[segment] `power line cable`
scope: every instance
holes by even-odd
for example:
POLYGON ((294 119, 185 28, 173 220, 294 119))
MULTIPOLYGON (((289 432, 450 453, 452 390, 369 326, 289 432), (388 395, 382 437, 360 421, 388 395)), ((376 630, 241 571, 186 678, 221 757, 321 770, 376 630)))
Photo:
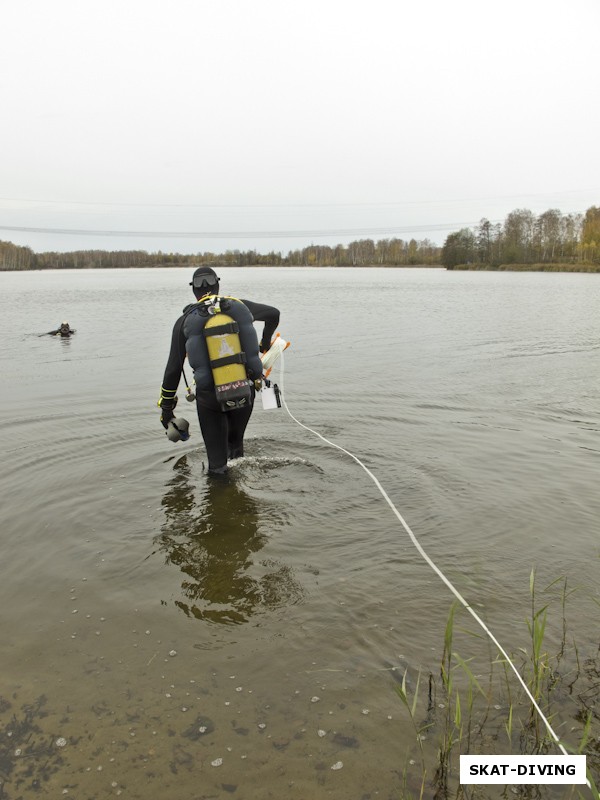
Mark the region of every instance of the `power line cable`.
MULTIPOLYGON (((340 236, 362 236, 392 234, 406 234, 433 231, 446 231, 475 226, 480 222, 437 223, 403 226, 344 228, 292 230, 240 231, 147 231, 84 229, 7 225, 0 225, 0 231, 83 236, 157 238, 210 238, 233 239, 286 238, 310 238, 340 236)), ((496 225, 500 220, 490 221, 496 225)))

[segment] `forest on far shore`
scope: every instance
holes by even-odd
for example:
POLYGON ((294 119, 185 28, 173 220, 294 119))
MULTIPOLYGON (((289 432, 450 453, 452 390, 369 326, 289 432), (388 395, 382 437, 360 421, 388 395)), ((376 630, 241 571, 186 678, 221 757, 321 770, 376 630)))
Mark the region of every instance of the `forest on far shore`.
POLYGON ((483 218, 475 229, 464 228, 448 236, 442 249, 440 263, 448 269, 462 266, 485 269, 527 265, 545 266, 560 265, 582 268, 586 266, 594 271, 600 271, 600 207, 592 206, 583 214, 562 214, 558 209, 551 209, 537 216, 527 209, 516 210, 508 214, 503 224, 493 224, 483 218))
POLYGON ((494 224, 485 218, 474 228, 464 228, 448 235, 442 248, 428 240, 364 239, 334 246, 312 244, 304 248, 290 251, 285 256, 280 252, 259 253, 254 250, 228 250, 224 253, 207 252, 192 254, 167 253, 163 252, 86 250, 67 252, 34 252, 31 248, 0 241, 0 270, 88 269, 197 266, 208 263, 214 266, 341 267, 381 267, 442 266, 448 269, 565 269, 587 271, 600 271, 600 207, 592 206, 583 214, 562 214, 558 209, 551 209, 537 216, 527 209, 520 209, 510 212, 503 223, 494 224))

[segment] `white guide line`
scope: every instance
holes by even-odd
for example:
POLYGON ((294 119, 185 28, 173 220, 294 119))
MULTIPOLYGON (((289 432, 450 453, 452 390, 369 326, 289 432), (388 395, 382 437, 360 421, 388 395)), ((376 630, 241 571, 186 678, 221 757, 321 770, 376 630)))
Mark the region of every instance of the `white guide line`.
MULTIPOLYGON (((395 506, 377 478, 365 465, 361 460, 352 453, 301 422, 292 414, 285 399, 284 380, 284 356, 282 352, 280 369, 281 383, 281 394, 282 404, 293 421, 328 444, 344 453, 354 460, 367 474, 375 484, 383 497, 390 507, 421 556, 457 599, 471 615, 498 649, 510 666, 555 743, 565 756, 569 755, 527 686, 519 672, 505 650, 484 622, 450 581, 431 559, 422 547, 408 524, 395 506)), ((586 780, 587 785, 591 788, 590 780, 586 780)))

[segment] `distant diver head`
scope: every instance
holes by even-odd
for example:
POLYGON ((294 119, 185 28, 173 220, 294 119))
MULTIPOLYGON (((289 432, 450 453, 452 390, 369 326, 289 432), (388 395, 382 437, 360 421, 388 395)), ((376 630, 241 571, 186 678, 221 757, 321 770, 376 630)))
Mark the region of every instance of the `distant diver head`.
POLYGON ((67 321, 63 321, 60 326, 60 331, 63 332, 67 332, 71 331, 69 323, 67 321))
POLYGON ((211 267, 206 266, 202 266, 195 271, 190 286, 192 286, 195 297, 198 299, 208 294, 218 294, 219 286, 219 278, 211 267))

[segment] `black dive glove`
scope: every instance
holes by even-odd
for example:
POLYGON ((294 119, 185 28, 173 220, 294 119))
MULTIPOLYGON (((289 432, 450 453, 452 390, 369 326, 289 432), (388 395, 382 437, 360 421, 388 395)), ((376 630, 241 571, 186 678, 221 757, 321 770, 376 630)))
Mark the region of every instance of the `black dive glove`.
POLYGON ((162 411, 160 419, 162 426, 166 429, 168 428, 168 424, 174 417, 173 408, 162 408, 162 411))
POLYGON ((162 425, 166 430, 170 421, 174 418, 174 410, 177 404, 177 396, 173 400, 169 400, 162 398, 159 401, 159 406, 161 409, 161 414, 160 421, 162 425))

